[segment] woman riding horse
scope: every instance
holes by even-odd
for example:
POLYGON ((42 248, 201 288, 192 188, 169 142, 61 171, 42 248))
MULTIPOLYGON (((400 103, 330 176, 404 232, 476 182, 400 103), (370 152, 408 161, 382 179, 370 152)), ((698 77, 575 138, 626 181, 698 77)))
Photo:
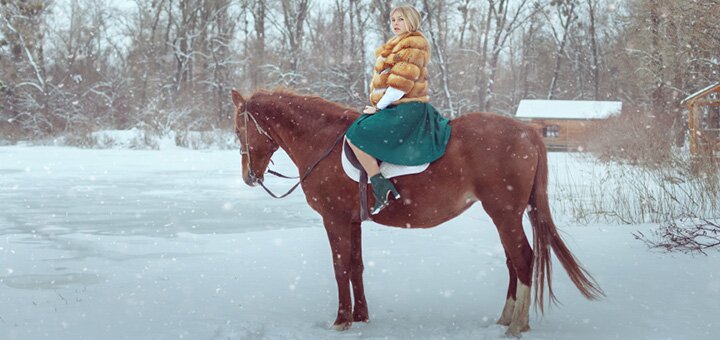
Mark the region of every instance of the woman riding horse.
POLYGON ((341 148, 338 143, 346 132, 365 168, 373 177, 373 190, 380 203, 375 203, 376 212, 386 206, 382 213, 371 216, 373 221, 382 225, 406 228, 431 228, 455 217, 479 201, 497 229, 505 254, 509 277, 505 303, 497 323, 508 326, 507 334, 514 337, 528 330, 532 287, 535 292, 535 302, 542 312, 546 292, 551 302, 555 300, 551 282, 551 250, 582 295, 592 300, 604 296, 601 289, 564 243, 553 221, 549 205, 547 151, 540 135, 531 127, 507 117, 489 113, 470 113, 449 122, 441 118, 427 102, 426 62, 429 54, 426 40, 416 30, 420 21, 415 10, 393 10, 397 35, 379 50, 371 102, 375 107, 366 108, 366 115, 361 115, 353 110, 317 97, 300 95, 284 91, 257 91, 247 100, 233 90, 232 97, 235 108, 235 130, 241 145, 243 180, 249 185, 263 184, 264 175, 273 154, 279 149, 284 150, 302 174, 300 181, 308 205, 320 214, 329 240, 338 295, 337 315, 332 328, 338 330, 348 330, 354 322, 367 322, 369 318, 368 306, 364 291, 360 201, 356 183, 346 176, 337 176, 341 163, 341 148), (400 192, 378 172, 374 157, 400 164, 413 164, 434 161, 422 174, 395 178, 405 199, 387 206, 387 194, 400 192), (523 227, 523 216, 526 211, 532 226, 532 249, 523 227), (452 124, 452 137, 448 140, 450 128, 452 124))
POLYGON ((428 42, 420 31, 420 14, 413 6, 405 5, 393 9, 391 13, 391 23, 395 36, 377 49, 375 53, 376 60, 373 77, 370 87, 370 101, 373 106, 366 106, 361 117, 355 121, 346 134, 350 146, 358 160, 370 178, 375 199, 375 204, 371 212, 374 216, 389 204, 389 194, 393 194, 395 199, 401 198, 398 190, 380 171, 377 160, 408 166, 429 163, 441 157, 445 151, 451 130, 448 120, 439 115, 429 103, 427 73, 426 65, 430 58, 430 50, 428 42))

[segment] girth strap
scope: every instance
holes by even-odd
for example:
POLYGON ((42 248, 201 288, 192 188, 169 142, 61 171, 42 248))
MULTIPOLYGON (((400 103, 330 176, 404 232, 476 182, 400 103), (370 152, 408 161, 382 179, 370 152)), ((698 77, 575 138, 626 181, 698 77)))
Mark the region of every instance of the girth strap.
POLYGON ((360 177, 358 182, 359 186, 360 215, 361 222, 364 221, 369 220, 369 207, 367 198, 368 180, 368 175, 362 166, 352 150, 346 141, 343 145, 346 156, 350 163, 356 168, 360 170, 360 177))

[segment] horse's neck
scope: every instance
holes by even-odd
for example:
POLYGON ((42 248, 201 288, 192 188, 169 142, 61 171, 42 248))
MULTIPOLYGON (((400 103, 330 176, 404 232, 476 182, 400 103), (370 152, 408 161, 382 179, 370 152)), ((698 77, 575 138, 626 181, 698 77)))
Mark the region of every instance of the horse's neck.
POLYGON ((280 103, 278 110, 274 110, 271 118, 272 122, 269 128, 279 138, 276 142, 282 148, 301 171, 319 159, 325 151, 332 147, 334 143, 353 121, 352 117, 337 113, 315 111, 307 106, 302 100, 295 99, 280 103))

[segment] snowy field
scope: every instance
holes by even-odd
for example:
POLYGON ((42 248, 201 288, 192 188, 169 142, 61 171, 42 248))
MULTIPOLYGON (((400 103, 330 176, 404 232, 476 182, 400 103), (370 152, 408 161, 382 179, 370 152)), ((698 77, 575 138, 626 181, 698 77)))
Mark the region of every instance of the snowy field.
MULTIPOLYGON (((63 147, 0 146, 0 339, 502 339, 505 328, 494 324, 503 306, 507 280, 504 255, 494 226, 478 204, 459 218, 430 230, 400 230, 364 223, 365 286, 372 320, 343 333, 328 330, 336 314, 337 300, 329 246, 319 216, 307 206, 300 191, 281 201, 270 198, 260 189, 242 184, 238 151, 194 151, 175 148, 161 151, 85 150, 63 147)), ((554 287, 562 304, 540 316, 531 313, 531 331, 523 339, 720 339, 720 252, 697 256, 652 252, 632 237, 632 231, 650 231, 652 225, 574 225, 568 216, 556 216, 568 244, 605 290, 608 298, 598 302, 584 301, 558 265, 554 273, 554 287)), ((553 153, 550 157, 551 187, 572 173, 574 182, 588 164, 572 155, 553 153)), ((275 170, 297 173, 287 159, 278 155, 275 170)), ((294 182, 268 178, 269 185, 282 191, 294 182)))

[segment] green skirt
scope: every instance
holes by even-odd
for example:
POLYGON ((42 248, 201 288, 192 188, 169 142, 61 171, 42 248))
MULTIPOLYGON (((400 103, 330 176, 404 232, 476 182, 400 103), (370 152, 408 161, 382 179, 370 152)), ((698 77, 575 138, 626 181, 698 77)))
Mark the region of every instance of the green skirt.
POLYGON ((443 155, 450 136, 451 128, 448 120, 441 116, 431 104, 420 102, 408 102, 381 110, 372 115, 364 114, 355 121, 346 132, 346 136, 355 146, 379 160, 401 165, 413 166, 431 162, 438 159, 443 155))

